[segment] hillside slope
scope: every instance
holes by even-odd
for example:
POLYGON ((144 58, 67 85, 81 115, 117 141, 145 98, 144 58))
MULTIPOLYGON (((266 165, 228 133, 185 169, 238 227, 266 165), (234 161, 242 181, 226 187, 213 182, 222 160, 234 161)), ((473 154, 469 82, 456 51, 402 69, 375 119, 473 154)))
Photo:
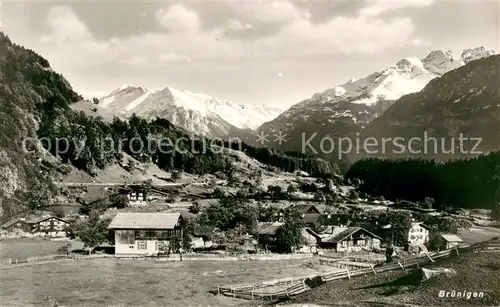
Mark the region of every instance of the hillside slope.
POLYGON ((44 120, 54 115, 54 110, 67 108, 69 103, 81 99, 78 94, 74 92, 68 82, 60 75, 54 72, 47 61, 34 52, 13 43, 4 33, 0 31, 0 202, 3 214, 25 209, 38 199, 38 203, 45 203, 50 197, 50 187, 47 182, 50 177, 49 172, 42 167, 44 151, 34 142, 25 143, 32 146, 27 148, 34 153, 28 154, 23 148, 23 140, 37 139, 36 131, 43 128, 44 120))

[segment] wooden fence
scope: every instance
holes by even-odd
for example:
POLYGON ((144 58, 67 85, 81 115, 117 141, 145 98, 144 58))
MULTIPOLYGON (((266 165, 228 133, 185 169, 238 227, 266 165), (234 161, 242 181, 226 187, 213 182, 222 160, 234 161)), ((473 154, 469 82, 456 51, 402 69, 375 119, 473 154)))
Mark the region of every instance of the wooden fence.
POLYGON ((90 259, 110 258, 114 255, 103 254, 83 255, 73 255, 75 254, 62 255, 58 255, 36 256, 32 257, 17 259, 10 258, 5 260, 2 260, 0 264, 0 268, 5 268, 23 266, 27 265, 40 264, 54 262, 71 260, 90 259))
MULTIPOLYGON (((322 282, 326 282, 368 274, 377 274, 383 272, 395 270, 407 270, 411 268, 423 266, 434 262, 439 259, 450 256, 452 249, 444 251, 421 255, 415 258, 396 262, 392 264, 377 266, 373 264, 358 262, 338 260, 334 266, 346 268, 345 270, 322 274, 280 279, 264 282, 252 284, 245 284, 218 286, 217 293, 237 298, 256 300, 276 300, 296 295, 311 289, 306 282, 308 279, 319 278, 322 282)), ((336 261, 331 258, 327 258, 319 257, 319 261, 325 264, 332 264, 336 261)))

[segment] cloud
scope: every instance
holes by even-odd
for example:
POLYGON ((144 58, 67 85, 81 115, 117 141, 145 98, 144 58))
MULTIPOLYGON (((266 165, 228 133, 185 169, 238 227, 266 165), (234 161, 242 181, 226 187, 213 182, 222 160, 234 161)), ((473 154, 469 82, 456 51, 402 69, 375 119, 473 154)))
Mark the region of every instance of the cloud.
POLYGON ((431 5, 435 0, 400 0, 396 1, 378 0, 373 1, 369 1, 367 5, 359 11, 360 15, 366 17, 375 17, 381 15, 386 12, 399 10, 405 8, 412 7, 416 8, 417 7, 426 7, 431 5))
POLYGON ((304 18, 309 18, 310 14, 308 12, 299 10, 293 3, 285 1, 264 1, 253 1, 233 2, 229 3, 230 7, 235 11, 235 13, 241 17, 247 18, 262 23, 289 23, 304 18))
POLYGON ((242 31, 247 29, 251 29, 253 26, 250 24, 244 24, 238 20, 234 19, 230 19, 227 24, 227 27, 229 30, 237 32, 238 31, 242 31))
POLYGON ((156 13, 156 17, 159 23, 166 29, 176 33, 181 32, 195 32, 200 30, 201 24, 198 15, 195 11, 190 10, 183 6, 179 4, 172 4, 167 10, 161 9, 156 13))
POLYGON ((61 6, 56 6, 49 11, 47 17, 47 23, 51 30, 51 35, 48 37, 44 37, 45 39, 60 42, 67 42, 87 40, 92 39, 92 35, 85 25, 74 13, 69 7, 61 6))
POLYGON ((385 3, 381 1, 370 2, 353 16, 338 16, 321 23, 313 23, 307 10, 302 10, 288 2, 272 2, 266 1, 261 3, 247 2, 230 4, 240 18, 236 17, 213 29, 204 29, 197 12, 180 4, 174 4, 155 13, 156 21, 165 30, 137 35, 126 38, 101 40, 95 38, 86 26, 70 8, 59 6, 52 8, 46 17, 51 32, 43 37, 38 48, 50 57, 59 67, 70 66, 75 68, 96 67, 113 63, 119 63, 130 66, 164 65, 200 59, 214 59, 268 56, 280 57, 285 56, 295 57, 345 53, 358 53, 371 54, 406 45, 421 46, 426 43, 423 39, 415 36, 415 26, 409 17, 379 18, 382 13, 406 7, 418 7, 430 5, 431 1, 412 2, 408 1, 385 3), (261 27, 266 23, 281 23, 277 32, 271 36, 257 37, 250 41, 238 40, 238 33, 252 28, 261 27), (252 20, 252 23, 245 23, 240 20, 252 20), (231 36, 227 35, 228 31, 233 32, 231 36))

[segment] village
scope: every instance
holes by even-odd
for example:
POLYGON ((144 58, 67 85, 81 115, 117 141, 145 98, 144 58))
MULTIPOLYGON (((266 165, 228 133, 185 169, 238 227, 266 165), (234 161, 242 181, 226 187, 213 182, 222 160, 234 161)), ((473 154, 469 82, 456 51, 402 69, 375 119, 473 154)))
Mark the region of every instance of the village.
MULTIPOLYGON (((244 223, 222 230, 210 223, 193 225, 204 211, 213 209, 222 202, 220 198, 202 199, 191 201, 178 201, 172 200, 172 189, 151 186, 146 183, 106 187, 101 185, 87 188, 101 191, 105 198, 99 199, 98 203, 108 202, 110 198, 120 198, 120 207, 106 210, 102 216, 110 216, 110 223, 107 227, 109 240, 94 246, 84 245, 88 252, 97 247, 114 247, 113 254, 117 257, 148 257, 179 252, 179 248, 172 245, 172 241, 179 239, 184 253, 213 251, 220 252, 269 253, 273 252, 322 254, 327 253, 382 253, 389 245, 395 250, 411 254, 426 253, 430 250, 440 250, 458 246, 464 241, 456 234, 460 230, 468 230, 472 225, 473 215, 464 216, 448 214, 445 218, 433 209, 409 208, 398 208, 392 201, 361 199, 353 187, 308 183, 311 178, 296 176, 302 185, 290 185, 286 190, 278 185, 269 187, 268 199, 261 195, 259 200, 252 199, 247 187, 236 189, 235 195, 223 196, 224 202, 233 203, 254 209, 255 221, 244 221, 244 214, 240 217, 244 223), (276 241, 279 231, 293 216, 297 228, 296 244, 281 246, 276 241), (426 225, 425 220, 434 222, 442 220, 452 224, 446 232, 441 226, 438 232, 435 224, 426 225), (330 188, 336 199, 327 194, 330 188), (318 189, 313 193, 306 193, 311 190, 318 189), (247 226, 255 228, 249 232, 247 226)), ((50 213, 34 218, 18 217, 1 224, 2 238, 25 237, 63 238, 71 236, 72 225, 81 217, 77 214, 65 216, 50 213)), ((215 187, 213 194, 220 197, 224 187, 215 187)), ((178 186, 173 191, 179 191, 178 186)))
MULTIPOLYGON (((86 299, 86 303, 101 304, 101 298, 113 293, 115 281, 131 295, 115 295, 107 300, 128 305, 171 305, 173 301, 186 305, 221 305, 228 306, 300 298, 321 285, 346 279, 355 282, 376 278, 388 281, 394 277, 384 275, 432 266, 455 253, 463 254, 498 236, 498 222, 491 218, 486 210, 437 209, 433 199, 415 202, 374 197, 360 191, 360 182, 335 175, 328 178, 315 177, 303 171, 289 173, 265 166, 241 153, 229 152, 235 156, 235 170, 228 173, 199 176, 178 172, 161 172, 153 166, 136 164, 135 169, 126 171, 121 167, 113 167, 93 177, 74 171, 55 183, 61 194, 50 207, 18 214, 1 223, 0 247, 2 251, 1 267, 4 276, 12 276, 5 284, 7 293, 18 293, 22 288, 13 274, 31 276, 50 270, 51 282, 33 286, 31 294, 22 298, 20 304, 38 304, 42 301, 79 305, 78 296, 65 296, 59 280, 67 281, 68 286, 85 281, 82 291, 94 294, 95 299, 86 299), (128 278, 133 273, 142 291, 128 278), (53 294, 46 299, 42 293, 49 292, 53 294), (69 278, 67 270, 74 272, 69 278), (174 275, 176 279, 164 279, 174 275)), ((438 267, 424 272, 426 277, 447 272, 438 267)))

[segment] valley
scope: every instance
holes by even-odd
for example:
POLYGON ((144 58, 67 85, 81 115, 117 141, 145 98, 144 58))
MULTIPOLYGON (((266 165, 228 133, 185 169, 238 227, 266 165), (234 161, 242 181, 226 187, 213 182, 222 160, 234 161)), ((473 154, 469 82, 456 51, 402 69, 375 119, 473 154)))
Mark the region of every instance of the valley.
MULTIPOLYGON (((270 93, 288 84, 294 94, 313 87, 303 81, 314 76, 298 63, 310 57, 298 40, 308 43, 333 40, 329 35, 297 39, 311 27, 331 27, 346 22, 345 16, 326 23, 301 13, 296 3, 272 3, 273 10, 254 12, 247 7, 223 26, 211 24, 223 17, 200 19, 194 8, 172 3, 168 11, 159 9, 149 17, 148 9, 141 13, 167 31, 144 33, 138 25, 130 37, 93 32, 80 19, 86 14, 71 15, 71 7, 55 7, 47 17, 52 34, 36 41, 47 52, 46 43, 54 44, 51 62, 35 51, 16 43, 0 30, 0 299, 7 306, 294 306, 295 303, 320 306, 479 306, 499 305, 498 250, 500 228, 500 54, 483 46, 463 50, 458 58, 451 51, 438 51, 416 40, 406 47, 389 44, 398 51, 367 52, 385 65, 395 55, 393 65, 374 71, 375 64, 355 63, 372 43, 350 50, 357 40, 349 37, 350 31, 337 31, 342 47, 324 45, 313 67, 326 76, 335 74, 318 64, 324 58, 340 66, 340 58, 350 61, 349 73, 366 75, 331 87, 291 106, 285 102, 270 104, 259 91, 270 93), (214 90, 256 103, 240 103, 204 93, 178 89, 176 84, 214 85, 214 90), (253 39, 261 29, 256 19, 290 44, 280 56, 272 40, 253 39), (475 300, 439 296, 443 292, 486 293, 475 300), (75 57, 64 57, 65 45, 74 46, 75 57), (114 91, 90 98, 98 89, 114 87, 114 91), (282 72, 283 63, 294 67, 294 77, 282 72), (424 57, 400 55, 417 49, 424 57), (88 53, 94 58, 88 64, 78 63, 88 53), (84 100, 82 87, 95 87, 84 100), (457 140, 480 140, 474 143, 458 143, 457 140), (155 50, 168 44, 168 52, 155 50)), ((352 27, 383 24, 386 10, 398 10, 408 4, 394 4, 392 9, 376 1, 357 11, 352 27)), ((393 20, 403 31, 411 19, 393 20)), ((235 13, 237 2, 220 15, 235 13)), ((337 80, 348 74, 339 70, 331 80, 337 80)))

